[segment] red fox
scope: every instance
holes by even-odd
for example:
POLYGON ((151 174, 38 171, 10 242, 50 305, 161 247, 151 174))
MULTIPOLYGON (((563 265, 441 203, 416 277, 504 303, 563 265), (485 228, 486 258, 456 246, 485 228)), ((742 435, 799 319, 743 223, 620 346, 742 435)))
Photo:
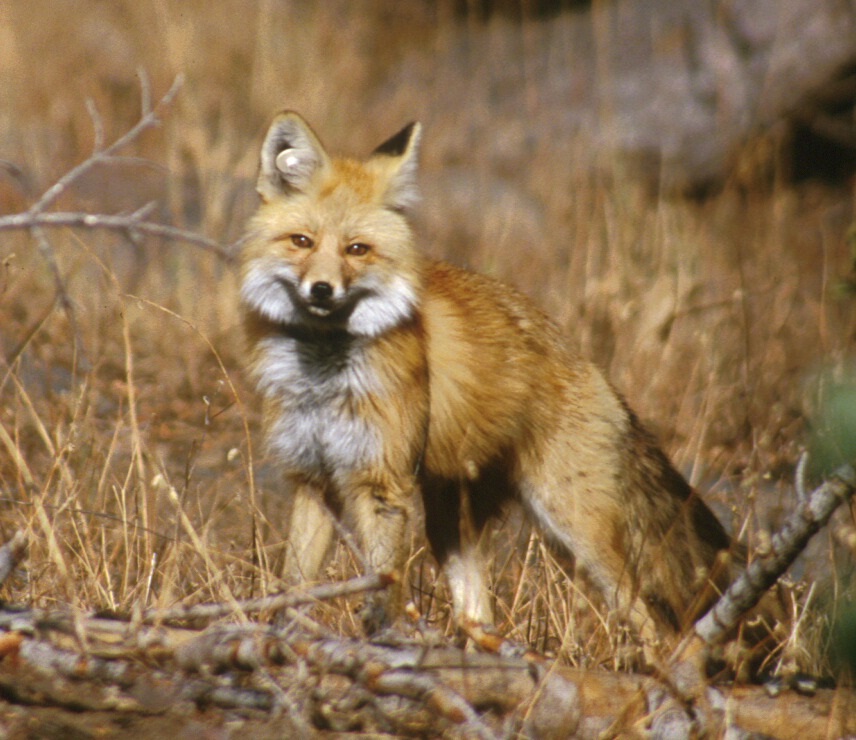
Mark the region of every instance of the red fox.
MULTIPOLYGON (((417 178, 420 125, 409 124, 363 160, 330 157, 309 125, 293 111, 277 115, 263 143, 257 189, 263 202, 249 224, 241 261, 241 297, 250 346, 252 371, 264 401, 267 439, 293 499, 285 574, 294 579, 315 579, 335 533, 329 509, 354 537, 369 570, 400 574, 408 556, 412 530, 422 507, 428 541, 449 582, 454 612, 460 622, 490 623, 492 617, 479 540, 480 530, 510 502, 519 502, 542 533, 584 567, 605 598, 644 642, 675 634, 709 604, 713 563, 731 543, 720 522, 673 466, 625 402, 594 365, 569 353, 556 327, 520 293, 489 278, 423 256, 416 248, 408 217, 418 199, 417 178)), ((370 598, 361 615, 368 633, 389 625, 403 608, 400 585, 370 598)))

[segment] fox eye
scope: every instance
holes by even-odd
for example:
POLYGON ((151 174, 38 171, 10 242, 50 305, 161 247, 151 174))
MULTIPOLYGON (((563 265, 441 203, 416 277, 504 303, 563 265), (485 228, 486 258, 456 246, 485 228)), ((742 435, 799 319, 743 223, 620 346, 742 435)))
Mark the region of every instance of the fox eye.
POLYGON ((370 245, 363 243, 352 243, 345 248, 345 253, 350 256, 361 257, 367 254, 371 249, 370 245))
POLYGON ((308 237, 302 234, 294 234, 290 236, 291 242, 297 247, 303 249, 307 249, 313 247, 313 241, 308 237))

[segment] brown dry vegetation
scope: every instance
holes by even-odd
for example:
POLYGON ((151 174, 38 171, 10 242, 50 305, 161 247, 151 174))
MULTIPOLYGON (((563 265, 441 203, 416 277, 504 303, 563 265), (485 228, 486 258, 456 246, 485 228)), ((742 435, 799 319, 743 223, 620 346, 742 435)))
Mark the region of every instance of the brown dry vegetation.
MULTIPOLYGON (((570 341, 602 365, 735 533, 752 547, 790 504, 793 466, 806 439, 812 377, 823 367, 846 368, 856 330, 856 303, 833 290, 852 268, 847 235, 853 216, 852 190, 813 184, 728 185, 703 201, 661 196, 623 174, 620 162, 607 162, 596 174, 574 166, 581 142, 555 140, 534 106, 527 135, 537 143, 500 163, 488 159, 483 137, 509 133, 484 128, 491 115, 489 89, 499 84, 503 58, 480 58, 460 50, 479 33, 498 41, 565 64, 571 52, 540 47, 538 26, 498 22, 488 28, 454 18, 451 3, 336 2, 122 2, 18 0, 0 5, 0 160, 0 213, 22 212, 65 171, 89 155, 101 125, 108 143, 126 131, 140 115, 140 69, 158 98, 181 72, 185 83, 157 129, 148 131, 124 152, 129 159, 96 168, 61 199, 62 209, 106 213, 134 210, 153 199, 159 219, 232 244, 250 210, 260 133, 273 113, 284 106, 300 110, 334 148, 365 152, 410 118, 426 122, 424 248, 510 281, 528 293, 566 330, 570 341), (444 91, 457 84, 473 91, 473 110, 448 108, 444 91)), ((47 235, 73 309, 62 310, 49 266, 30 232, 0 232, 0 538, 23 528, 32 542, 26 566, 4 589, 3 598, 16 602, 119 610, 257 595, 276 589, 282 503, 257 433, 257 403, 243 376, 234 269, 220 258, 192 245, 90 230, 54 230, 47 235)), ((570 581, 562 564, 512 516, 494 536, 501 544, 494 566, 497 623, 510 636, 579 666, 612 666, 619 637, 591 595, 570 581)), ((804 614, 851 565, 852 519, 841 516, 802 565, 787 594, 790 617, 770 666, 827 672, 822 636, 825 610, 804 614)), ((446 602, 429 557, 418 556, 411 573, 417 605, 431 619, 445 625, 446 602)), ((324 608, 327 623, 347 633, 357 631, 352 602, 324 608)), ((343 547, 331 568, 331 578, 354 572, 352 559, 343 547)))

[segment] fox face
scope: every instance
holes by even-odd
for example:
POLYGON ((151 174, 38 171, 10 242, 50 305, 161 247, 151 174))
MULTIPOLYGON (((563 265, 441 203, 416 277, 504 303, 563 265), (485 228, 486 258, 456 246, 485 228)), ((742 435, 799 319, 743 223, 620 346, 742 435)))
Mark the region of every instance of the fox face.
POLYGON ((273 323, 317 331, 342 330, 353 336, 374 337, 407 320, 414 314, 419 290, 418 260, 405 214, 418 197, 415 181, 416 160, 420 131, 418 124, 410 124, 380 147, 365 161, 330 158, 309 126, 296 113, 286 112, 276 117, 269 130, 262 149, 260 173, 257 188, 263 203, 250 224, 242 264, 242 299, 247 308, 273 323))

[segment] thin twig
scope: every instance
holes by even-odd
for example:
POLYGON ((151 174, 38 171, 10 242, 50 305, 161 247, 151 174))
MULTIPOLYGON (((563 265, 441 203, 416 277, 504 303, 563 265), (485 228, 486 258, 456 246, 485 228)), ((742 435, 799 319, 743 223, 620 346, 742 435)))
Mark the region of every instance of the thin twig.
MULTIPOLYGON (((200 234, 155 222, 144 220, 147 211, 141 209, 133 214, 127 215, 93 214, 78 212, 63 212, 33 213, 32 211, 0 217, 0 231, 23 229, 41 230, 42 227, 79 227, 120 231, 132 235, 143 234, 181 241, 201 247, 213 253, 228 262, 234 259, 233 251, 219 243, 200 234)), ((58 273, 55 260, 51 257, 50 247, 42 251, 56 277, 58 273)))
POLYGON ((93 152, 95 154, 99 153, 102 149, 104 144, 104 125, 93 99, 89 98, 86 101, 86 107, 93 124, 94 135, 93 152))
POLYGON ((34 216, 42 213, 58 199, 68 188, 72 184, 96 165, 110 158, 137 139, 144 131, 160 124, 160 119, 157 114, 157 108, 165 107, 171 104, 183 83, 183 75, 178 75, 169 90, 161 99, 155 109, 143 109, 141 118, 132 128, 106 148, 95 150, 91 156, 70 170, 43 193, 29 210, 28 213, 34 216))
POLYGON ((141 95, 141 114, 144 115, 149 113, 152 109, 151 100, 151 87, 149 78, 144 68, 141 65, 137 70, 137 74, 139 79, 141 95))
POLYGON ((803 450, 798 460, 795 471, 795 489, 798 503, 802 504, 807 499, 806 480, 809 456, 808 451, 803 450))
POLYGON ((146 623, 185 620, 212 620, 233 614, 239 610, 246 614, 257 613, 263 611, 277 611, 349 595, 386 588, 392 581, 392 577, 386 574, 371 574, 341 582, 321 584, 301 592, 288 592, 232 603, 213 603, 184 606, 180 605, 166 609, 149 608, 143 612, 142 621, 146 623))
MULTIPOLYGON (((73 183, 98 164, 109 160, 140 136, 146 130, 160 124, 156 109, 150 109, 149 96, 145 79, 141 77, 142 93, 142 114, 137 124, 107 147, 103 148, 103 125, 93 103, 87 102, 87 109, 93 121, 94 133, 94 151, 88 158, 67 172, 44 192, 25 213, 3 218, 8 222, 4 228, 28 228, 32 233, 39 251, 48 266, 54 281, 58 300, 69 320, 76 345, 84 350, 72 301, 67 290, 54 250, 44 231, 43 226, 52 225, 49 220, 44 220, 45 213, 73 183)), ((183 76, 178 74, 168 92, 159 101, 159 107, 167 106, 172 102, 183 82, 183 76)), ((134 229, 129 227, 109 226, 105 224, 105 228, 121 228, 130 234, 134 234, 134 229)), ((136 232, 147 232, 146 227, 137 227, 136 232)), ((86 219, 86 214, 75 214, 80 219, 86 219)), ((162 234, 176 239, 176 235, 162 234)))
POLYGON ((43 229, 37 223, 29 227, 42 257, 45 261, 53 278, 56 290, 56 298, 68 318, 77 346, 82 347, 81 335, 77 323, 74 307, 65 285, 54 250, 43 229))

